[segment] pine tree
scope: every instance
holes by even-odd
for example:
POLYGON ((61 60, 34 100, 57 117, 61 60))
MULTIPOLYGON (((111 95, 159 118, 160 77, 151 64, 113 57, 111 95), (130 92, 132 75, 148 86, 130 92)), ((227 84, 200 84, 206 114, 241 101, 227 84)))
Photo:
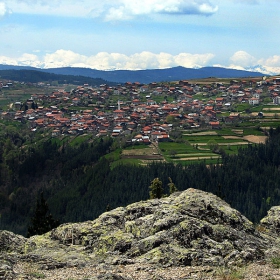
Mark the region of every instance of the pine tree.
POLYGON ((29 237, 35 235, 40 235, 45 233, 58 226, 59 225, 59 221, 55 220, 49 212, 49 208, 45 199, 43 195, 43 193, 41 193, 40 198, 37 199, 35 213, 34 211, 34 215, 31 219, 31 224, 28 228, 27 237, 29 237))
POLYGON ((169 181, 168 185, 169 189, 169 193, 171 194, 179 190, 177 188, 170 177, 168 177, 169 181))
POLYGON ((150 187, 149 185, 150 190, 149 194, 151 199, 158 198, 164 197, 163 196, 163 192, 162 181, 159 180, 159 178, 155 178, 151 183, 150 187))

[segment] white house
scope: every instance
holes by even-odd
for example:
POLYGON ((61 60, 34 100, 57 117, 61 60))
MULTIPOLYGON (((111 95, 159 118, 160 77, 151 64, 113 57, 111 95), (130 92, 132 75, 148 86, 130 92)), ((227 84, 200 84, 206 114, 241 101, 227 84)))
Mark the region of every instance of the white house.
POLYGON ((252 105, 259 105, 259 99, 254 97, 253 97, 249 99, 249 104, 252 105))

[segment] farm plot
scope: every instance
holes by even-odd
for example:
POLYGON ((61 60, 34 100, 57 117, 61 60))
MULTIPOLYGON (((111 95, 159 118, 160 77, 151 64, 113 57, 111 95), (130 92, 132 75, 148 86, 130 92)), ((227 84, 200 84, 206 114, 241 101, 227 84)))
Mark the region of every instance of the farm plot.
POLYGON ((167 142, 153 143, 150 145, 144 145, 134 146, 123 150, 119 156, 118 162, 127 162, 139 164, 147 164, 153 161, 163 161, 176 163, 189 164, 194 162, 203 161, 211 163, 216 163, 221 156, 221 153, 232 154, 236 154, 239 148, 250 143, 264 143, 266 138, 262 131, 258 130, 254 127, 244 127, 240 128, 232 129, 227 128, 216 131, 206 131, 187 133, 187 130, 183 135, 183 142, 167 142))
POLYGON ((167 161, 178 162, 186 161, 213 160, 220 158, 220 153, 223 152, 227 154, 236 154, 239 148, 250 143, 264 143, 267 137, 263 135, 263 132, 254 127, 246 127, 242 128, 232 129, 227 128, 216 131, 207 131, 196 133, 184 133, 183 138, 185 143, 160 143, 159 146, 163 154, 167 161))
POLYGON ((137 147, 137 146, 130 149, 123 150, 121 155, 121 159, 125 160, 130 159, 132 160, 133 159, 141 160, 141 162, 146 163, 150 161, 160 161, 164 160, 163 156, 159 153, 157 146, 153 144, 147 146, 146 145, 137 147))
POLYGON ((280 113, 280 107, 278 106, 274 107, 265 107, 264 106, 263 111, 279 111, 280 113))
POLYGON ((252 135, 249 135, 242 137, 249 142, 258 144, 261 143, 265 143, 265 142, 267 138, 267 136, 262 136, 252 135))
POLYGON ((223 145, 223 144, 227 145, 227 144, 243 142, 243 139, 238 137, 225 139, 224 137, 228 136, 226 134, 226 136, 219 134, 221 135, 206 135, 198 136, 200 135, 186 136, 182 137, 192 145, 208 145, 208 143, 215 143, 223 145))
POLYGON ((202 131, 204 132, 189 133, 183 133, 184 136, 195 136, 193 135, 200 136, 206 136, 213 135, 217 135, 217 132, 215 131, 202 131))
POLYGON ((174 143, 159 143, 159 147, 161 150, 167 162, 181 161, 196 160, 215 158, 220 156, 214 153, 207 147, 203 149, 199 149, 198 147, 190 145, 191 144, 181 143, 176 143, 172 142, 174 143))

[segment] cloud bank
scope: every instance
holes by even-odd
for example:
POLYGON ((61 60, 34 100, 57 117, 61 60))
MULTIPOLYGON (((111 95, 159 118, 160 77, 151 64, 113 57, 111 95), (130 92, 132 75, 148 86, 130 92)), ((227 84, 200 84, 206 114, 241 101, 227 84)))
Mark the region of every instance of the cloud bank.
POLYGON ((266 74, 271 75, 279 75, 280 71, 280 55, 275 55, 271 57, 258 59, 248 53, 244 51, 236 51, 230 58, 230 62, 231 62, 228 68, 243 70, 256 71, 266 74))
POLYGON ((213 63, 213 59, 218 59, 214 54, 210 53, 199 54, 181 53, 174 55, 162 52, 160 53, 154 53, 146 51, 129 55, 118 53, 114 53, 100 52, 95 55, 87 56, 73 52, 74 51, 61 49, 51 53, 49 53, 41 57, 35 54, 30 54, 26 53, 18 57, 12 57, 0 56, 0 64, 24 66, 30 66, 38 68, 78 67, 88 68, 100 70, 134 70, 157 69, 162 69, 180 66, 188 68, 199 68, 207 66, 216 66, 235 69, 254 71, 258 71, 267 74, 280 74, 280 55, 276 55, 266 58, 257 59, 245 51, 237 51, 230 57, 227 64, 221 64, 213 63))
POLYGON ((238 51, 229 59, 232 61, 233 65, 238 65, 240 67, 245 67, 249 65, 255 65, 257 63, 257 59, 252 56, 248 53, 244 51, 238 51))
POLYGON ((210 53, 202 54, 181 53, 177 55, 173 55, 166 53, 155 54, 150 52, 145 51, 140 53, 136 53, 129 56, 124 54, 101 52, 91 56, 82 55, 69 50, 61 50, 63 49, 55 51, 57 52, 47 54, 40 59, 36 54, 24 54, 20 57, 12 58, 0 56, 0 64, 25 65, 43 68, 51 68, 72 66, 73 67, 83 67, 101 70, 117 69, 128 70, 155 69, 162 69, 177 66, 182 66, 191 68, 196 67, 201 67, 209 64, 214 55, 210 53))
POLYGON ((170 14, 193 15, 191 14, 200 15, 210 16, 218 11, 218 6, 211 3, 211 0, 108 0, 98 1, 86 0, 82 1, 66 0, 54 0, 50 1, 38 0, 6 0, 4 3, 10 7, 13 12, 21 13, 57 15, 66 16, 83 17, 87 16, 95 18, 102 18, 106 21, 112 21, 129 20, 138 16, 158 14, 170 14))
POLYGON ((192 14, 203 15, 211 15, 218 11, 218 7, 213 5, 210 1, 194 0, 168 0, 164 1, 160 0, 133 0, 135 1, 127 0, 121 0, 118 5, 111 7, 105 15, 105 20, 116 20, 129 19, 135 16, 143 15, 156 14, 177 14, 188 15, 192 14))

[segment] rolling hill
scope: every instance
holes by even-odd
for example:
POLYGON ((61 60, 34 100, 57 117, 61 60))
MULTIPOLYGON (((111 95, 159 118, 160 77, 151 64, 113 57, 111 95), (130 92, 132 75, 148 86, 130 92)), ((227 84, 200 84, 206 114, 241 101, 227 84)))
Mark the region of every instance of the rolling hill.
POLYGON ((171 68, 161 69, 133 70, 135 71, 127 70, 117 70, 105 71, 86 68, 69 67, 55 68, 44 69, 24 66, 0 65, 0 70, 34 70, 47 73, 71 76, 80 76, 94 78, 99 78, 108 81, 117 83, 134 82, 139 82, 145 84, 153 82, 157 82, 181 80, 196 79, 212 77, 225 78, 257 77, 263 76, 265 74, 258 72, 254 72, 216 67, 205 67, 197 69, 189 68, 185 68, 180 66, 171 68))

